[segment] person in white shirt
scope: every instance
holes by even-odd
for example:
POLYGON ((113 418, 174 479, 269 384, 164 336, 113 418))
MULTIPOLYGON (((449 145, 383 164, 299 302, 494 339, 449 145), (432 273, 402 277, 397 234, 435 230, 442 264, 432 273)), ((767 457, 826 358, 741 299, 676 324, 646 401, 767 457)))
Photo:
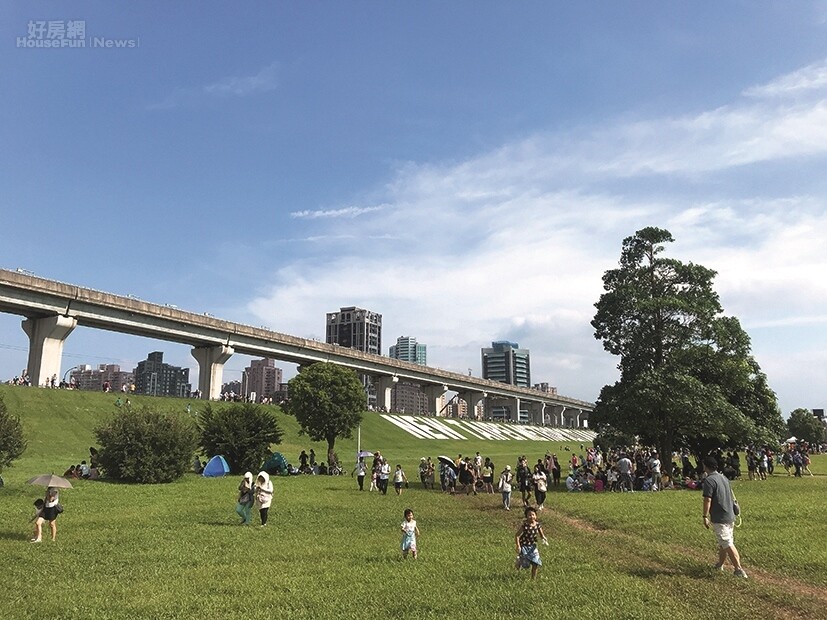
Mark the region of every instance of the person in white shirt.
POLYGON ((653 452, 648 462, 648 466, 651 474, 652 483, 651 481, 651 491, 656 491, 660 489, 661 483, 661 461, 659 460, 657 452, 653 452))

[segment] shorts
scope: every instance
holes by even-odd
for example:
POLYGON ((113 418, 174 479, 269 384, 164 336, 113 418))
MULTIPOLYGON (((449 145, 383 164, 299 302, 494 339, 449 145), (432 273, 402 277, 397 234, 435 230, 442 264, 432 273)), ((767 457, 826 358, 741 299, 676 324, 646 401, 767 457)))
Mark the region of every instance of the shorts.
POLYGON ((493 482, 493 476, 483 476, 482 481, 487 484, 492 484, 493 482))
POLYGON ((718 544, 721 549, 725 549, 734 545, 734 523, 711 523, 711 526, 715 534, 718 544))
POLYGON ((528 568, 533 564, 537 566, 542 566, 542 563, 536 543, 529 545, 522 545, 520 548, 520 552, 516 562, 518 568, 528 568))
POLYGON ((394 485, 395 489, 402 489, 403 483, 404 482, 395 482, 394 485))

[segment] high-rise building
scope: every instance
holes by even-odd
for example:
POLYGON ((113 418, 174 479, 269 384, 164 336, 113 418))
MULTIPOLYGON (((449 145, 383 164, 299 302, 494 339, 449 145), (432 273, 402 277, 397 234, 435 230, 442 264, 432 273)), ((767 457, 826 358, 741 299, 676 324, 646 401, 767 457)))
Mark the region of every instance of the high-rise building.
POLYGON ((426 345, 417 343, 417 339, 414 337, 402 336, 397 338, 396 345, 391 346, 389 352, 389 357, 396 359, 418 364, 423 365, 427 365, 427 358, 426 345))
POLYGON ((147 360, 139 362, 134 372, 134 377, 136 389, 136 393, 160 396, 169 396, 184 397, 189 396, 191 389, 189 382, 189 369, 172 366, 163 362, 163 352, 156 351, 149 354, 147 360))
POLYGON ((520 349, 518 344, 506 341, 492 342, 491 348, 482 348, 482 377, 488 379, 526 388, 531 386, 530 373, 530 357, 528 349, 520 349))
POLYGON ((368 353, 381 354, 381 333, 382 315, 365 309, 354 307, 341 307, 340 311, 327 313, 326 340, 327 344, 336 344, 368 353))
MULTIPOLYGON (((482 374, 483 378, 527 388, 531 386, 530 373, 530 357, 528 349, 520 349, 518 344, 507 341, 492 342, 491 348, 482 348, 482 374)), ((518 412, 512 412, 509 406, 492 406, 492 418, 496 420, 508 420, 524 422, 528 420, 528 411, 522 409, 518 412)))
MULTIPOLYGON (((428 411, 427 400, 418 383, 399 381, 393 388, 391 392, 391 411, 413 415, 426 415, 428 411)), ((396 345, 391 346, 389 350, 389 357, 404 361, 422 365, 426 365, 426 345, 417 343, 417 339, 413 337, 402 336, 397 338, 396 345)))
MULTIPOLYGON (((354 307, 341 307, 340 311, 327 313, 326 334, 326 342, 381 356, 381 329, 382 315, 365 309, 354 307)), ((361 379, 367 394, 368 405, 373 408, 376 404, 376 394, 370 377, 362 374, 361 379)))
POLYGON ((101 391, 105 389, 107 385, 111 391, 121 391, 125 385, 128 389, 134 381, 133 373, 121 370, 119 365, 109 365, 101 364, 94 370, 91 365, 82 365, 73 370, 70 375, 71 381, 78 389, 85 390, 101 391))
POLYGON ((278 390, 283 378, 283 372, 281 368, 275 367, 275 363, 273 359, 266 358, 259 360, 252 360, 250 364, 244 371, 244 375, 243 388, 245 392, 243 396, 248 397, 254 393, 259 401, 263 398, 272 398, 278 390))

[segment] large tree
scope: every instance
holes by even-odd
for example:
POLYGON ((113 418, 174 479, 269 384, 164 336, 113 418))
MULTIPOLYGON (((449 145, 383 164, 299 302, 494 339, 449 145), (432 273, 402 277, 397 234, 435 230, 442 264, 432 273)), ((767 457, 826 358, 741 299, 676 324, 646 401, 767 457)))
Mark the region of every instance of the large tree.
POLYGON ((824 441, 827 433, 823 424, 819 419, 814 416, 810 410, 803 408, 797 408, 791 413, 787 423, 788 431, 791 436, 795 436, 798 440, 805 441, 810 444, 819 444, 824 441))
POLYGON ((591 325, 607 351, 619 357, 620 381, 603 387, 592 418, 593 426, 639 436, 645 442, 657 446, 666 459, 675 448, 689 447, 698 453, 714 445, 736 445, 752 441, 776 441, 783 426, 774 393, 769 389, 758 365, 749 353, 749 338, 735 318, 723 316, 718 296, 711 285, 716 273, 706 267, 663 257, 664 244, 674 241, 668 230, 649 227, 624 240, 618 269, 607 270, 603 278, 605 292, 594 306, 598 309, 591 325))
POLYGON ((300 372, 288 382, 288 399, 284 406, 286 412, 295 416, 303 434, 307 434, 313 441, 326 441, 328 448, 328 462, 333 462, 335 441, 338 438, 351 438, 353 430, 360 424, 366 403, 366 395, 363 385, 354 371, 344 367, 330 363, 319 362, 302 368, 300 372))

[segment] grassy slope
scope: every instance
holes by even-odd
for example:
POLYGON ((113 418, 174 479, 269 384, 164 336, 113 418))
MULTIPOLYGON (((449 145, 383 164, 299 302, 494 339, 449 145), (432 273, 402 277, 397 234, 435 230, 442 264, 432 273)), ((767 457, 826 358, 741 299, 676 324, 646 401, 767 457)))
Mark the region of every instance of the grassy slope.
MULTIPOLYGON (((170 485, 146 486, 80 481, 61 497, 68 510, 60 519, 59 542, 28 545, 26 520, 36 491, 21 482, 42 471, 57 470, 88 455, 92 427, 112 411, 116 396, 0 387, 5 403, 22 417, 31 445, 22 459, 4 474, 8 484, 0 493, 0 556, 6 560, 6 579, 0 594, 0 618, 204 618, 238 616, 249 618, 360 618, 368 614, 401 618, 444 618, 481 614, 490 619, 530 615, 551 618, 598 614, 631 619, 655 615, 673 618, 820 617, 826 604, 820 588, 827 584, 827 552, 819 541, 827 527, 824 504, 827 476, 796 480, 779 477, 763 483, 736 482, 736 491, 745 509, 745 525, 738 532, 738 543, 753 578, 745 583, 707 569, 713 555, 711 535, 700 526, 700 495, 689 492, 650 494, 551 494, 551 509, 541 516, 553 544, 541 550, 545 564, 538 587, 513 572, 511 537, 519 515, 499 510, 497 497, 450 497, 412 487, 402 498, 355 492, 350 477, 294 477, 276 480, 276 498, 267 529, 237 527, 232 510, 237 479, 207 480, 192 474, 170 485), (414 507, 422 532, 420 561, 399 563, 397 526, 405 506, 414 507)), ((480 450, 500 464, 512 462, 517 453, 538 454, 548 445, 525 442, 441 442, 417 440, 371 414, 363 423, 362 446, 381 450, 412 471, 419 456, 480 450)), ((293 460, 301 449, 325 450, 298 436, 295 421, 280 417, 287 438, 281 449, 293 460)), ((337 447, 341 456, 354 450, 355 440, 337 447)), ((169 399, 164 405, 183 410, 185 401, 169 399)), ((826 473, 823 457, 814 464, 818 473, 826 473)))

